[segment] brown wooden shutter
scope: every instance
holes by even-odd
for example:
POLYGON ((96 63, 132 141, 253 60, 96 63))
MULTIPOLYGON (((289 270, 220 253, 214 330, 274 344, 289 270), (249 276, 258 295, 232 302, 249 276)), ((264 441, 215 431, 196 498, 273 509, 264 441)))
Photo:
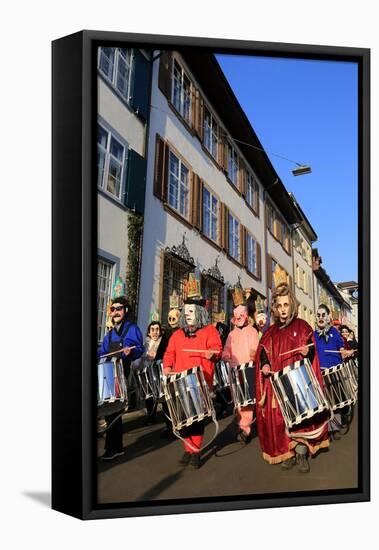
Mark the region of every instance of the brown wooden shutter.
POLYGON ((155 160, 154 183, 153 192, 156 197, 165 202, 167 198, 167 177, 168 155, 168 149, 167 145, 161 137, 157 133, 156 138, 156 151, 155 160))
POLYGON ((238 186, 239 190, 245 198, 246 194, 246 166, 242 159, 240 158, 239 157, 239 161, 238 182, 238 186))
POLYGON ((228 164, 228 157, 227 142, 225 136, 225 135, 222 129, 220 129, 219 150, 219 162, 222 169, 226 172, 227 172, 228 164))
POLYGON ((257 271, 256 275, 258 279, 262 279, 262 263, 261 252, 261 248, 260 244, 256 241, 256 257, 257 271))
POLYGON ((266 201, 265 204, 265 224, 268 230, 270 230, 269 223, 269 205, 266 201))
POLYGON ((221 206, 220 210, 221 214, 220 219, 221 217, 220 224, 220 246, 221 246, 223 250, 228 251, 228 216, 229 212, 228 209, 224 203, 221 203, 220 207, 221 206))
POLYGON ((247 231, 245 227, 241 224, 240 225, 240 241, 241 245, 240 249, 241 251, 240 258, 240 262, 241 262, 243 266, 247 267, 247 231))
POLYGON ((193 126, 197 134, 202 141, 203 137, 203 128, 204 106, 204 101, 198 89, 194 89, 194 93, 193 98, 194 98, 193 107, 193 126))
POLYGON ((158 84, 160 89, 165 96, 171 101, 171 90, 172 68, 172 51, 163 51, 159 59, 159 77, 158 84))
POLYGON ((192 184, 192 223, 197 230, 202 231, 202 219, 203 197, 203 182, 197 174, 193 173, 192 184))
POLYGON ((259 217, 260 212, 260 208, 259 185, 254 180, 254 198, 255 212, 258 217, 259 217))
POLYGON ((272 259, 271 255, 267 254, 266 257, 266 266, 267 278, 267 282, 268 288, 272 289, 272 259))

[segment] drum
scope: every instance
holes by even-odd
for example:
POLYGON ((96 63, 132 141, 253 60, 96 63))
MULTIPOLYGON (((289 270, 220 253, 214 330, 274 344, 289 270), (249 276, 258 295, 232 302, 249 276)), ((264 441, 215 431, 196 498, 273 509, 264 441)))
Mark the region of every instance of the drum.
POLYGON ((253 361, 229 368, 229 377, 232 396, 235 408, 246 407, 244 406, 253 405, 256 403, 255 366, 253 361))
POLYGON ((355 398, 356 400, 358 396, 358 360, 355 358, 351 358, 345 363, 350 381, 353 391, 355 398))
POLYGON ((221 360, 215 364, 214 379, 214 385, 216 389, 221 390, 230 387, 229 371, 230 367, 229 368, 229 363, 221 360))
POLYGON ((143 399, 153 398, 156 400, 161 399, 164 395, 162 382, 163 378, 163 372, 162 361, 160 360, 148 364, 139 370, 136 369, 137 376, 142 393, 143 399))
POLYGON ((194 367, 187 370, 164 377, 164 392, 174 432, 191 425, 195 422, 201 421, 208 417, 214 417, 214 410, 212 401, 209 392, 201 367, 194 367))
POLYGON ((127 387, 121 359, 112 358, 111 360, 103 358, 98 362, 98 395, 97 410, 98 416, 106 416, 115 413, 120 412, 127 407, 128 403, 127 394, 127 387))
POLYGON ((334 411, 356 403, 356 394, 352 382, 347 363, 342 363, 333 367, 323 369, 322 373, 325 387, 325 393, 330 405, 330 408, 334 411))
POLYGON ((288 430, 303 423, 306 420, 321 412, 329 410, 329 405, 308 359, 305 358, 285 367, 280 371, 274 373, 271 379, 272 386, 283 416, 284 421, 288 430))

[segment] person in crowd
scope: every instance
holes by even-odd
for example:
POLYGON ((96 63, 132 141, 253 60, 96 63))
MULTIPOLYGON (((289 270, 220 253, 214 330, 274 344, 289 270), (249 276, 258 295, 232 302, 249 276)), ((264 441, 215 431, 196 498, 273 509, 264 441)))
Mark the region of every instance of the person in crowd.
POLYGON ((311 419, 304 425, 300 425, 298 430, 287 431, 281 410, 269 379, 272 374, 280 371, 285 367, 307 357, 319 383, 323 387, 323 382, 313 335, 313 329, 306 321, 297 318, 298 304, 294 294, 285 280, 285 274, 279 273, 275 281, 275 287, 272 292, 271 311, 274 322, 262 337, 256 354, 256 383, 257 419, 258 433, 264 459, 270 464, 281 464, 282 469, 289 470, 298 464, 300 473, 308 473, 310 469, 308 455, 315 455, 318 450, 329 446, 327 423, 327 416, 320 415, 315 419, 311 419))
MULTIPOLYGON (((248 318, 248 307, 244 295, 243 289, 235 288, 232 295, 234 304, 232 323, 235 327, 229 334, 225 344, 222 356, 223 360, 229 362, 231 369, 254 360, 259 341, 257 330, 250 325, 248 318)), ((246 444, 251 440, 253 417, 253 405, 236 408, 236 418, 239 428, 238 437, 242 442, 246 444)))
MULTIPOLYGON (((193 367, 201 366, 206 382, 210 389, 213 385, 214 371, 214 362, 221 358, 222 346, 220 336, 215 327, 210 323, 208 314, 205 308, 205 300, 201 298, 199 281, 191 276, 188 283, 187 298, 179 319, 179 327, 170 338, 163 360, 164 368, 166 374, 181 372, 193 367)), ((190 426, 184 429, 182 433, 184 441, 184 453, 179 463, 184 466, 188 465, 195 469, 200 468, 201 462, 200 455, 203 439, 205 424, 204 420, 195 422, 190 426)))
MULTIPOLYGON (((105 355, 109 353, 119 352, 115 355, 121 358, 125 377, 128 380, 131 362, 141 357, 144 351, 142 334, 137 325, 128 320, 129 304, 125 297, 112 298, 110 310, 110 314, 113 327, 110 331, 106 333, 101 345, 98 350, 98 357, 105 355)), ((124 454, 122 436, 122 417, 120 413, 115 413, 107 416, 106 419, 108 427, 105 433, 105 451, 101 458, 104 460, 111 460, 124 454)))

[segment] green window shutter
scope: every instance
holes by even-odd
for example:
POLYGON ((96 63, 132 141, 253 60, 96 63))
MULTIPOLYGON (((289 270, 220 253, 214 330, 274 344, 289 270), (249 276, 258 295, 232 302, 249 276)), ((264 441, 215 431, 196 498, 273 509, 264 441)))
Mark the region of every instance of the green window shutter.
POLYGON ((125 183, 124 205, 140 214, 144 213, 146 178, 146 159, 132 149, 129 149, 128 156, 128 162, 126 184, 125 183))
POLYGON ((151 66, 150 63, 138 49, 134 50, 132 67, 131 82, 130 104, 135 112, 144 120, 147 121, 149 101, 149 92, 150 70, 151 66))

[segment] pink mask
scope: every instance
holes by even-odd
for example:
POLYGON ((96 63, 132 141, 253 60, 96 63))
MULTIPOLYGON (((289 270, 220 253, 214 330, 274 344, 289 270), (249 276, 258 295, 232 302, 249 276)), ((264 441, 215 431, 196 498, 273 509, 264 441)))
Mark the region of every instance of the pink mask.
POLYGON ((242 327, 247 323, 248 319, 247 307, 242 305, 236 307, 233 311, 233 316, 232 323, 238 327, 242 327))

